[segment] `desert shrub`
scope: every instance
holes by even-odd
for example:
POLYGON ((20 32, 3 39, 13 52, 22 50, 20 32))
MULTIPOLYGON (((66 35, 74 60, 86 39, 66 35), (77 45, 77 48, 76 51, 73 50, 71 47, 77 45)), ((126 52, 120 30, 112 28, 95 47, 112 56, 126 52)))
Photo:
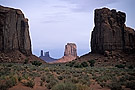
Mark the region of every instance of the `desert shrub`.
POLYGON ((82 62, 81 65, 83 67, 88 67, 88 66, 87 62, 82 62))
POLYGON ((121 64, 117 65, 115 65, 115 67, 120 68, 125 68, 125 65, 121 64))
POLYGON ((16 85, 18 81, 18 79, 16 77, 12 76, 8 77, 6 77, 2 80, 0 80, 0 90, 6 90, 11 87, 16 85))
POLYGON ((35 84, 34 81, 30 80, 28 81, 23 83, 25 86, 33 88, 35 84))
POLYGON ((130 69, 132 69, 135 68, 131 65, 127 67, 130 69))
POLYGON ((47 88, 50 89, 57 84, 57 80, 55 79, 53 80, 52 80, 48 83, 46 85, 47 88))
POLYGON ((75 84, 71 83, 59 83, 53 87, 52 90, 77 90, 77 88, 75 84))
POLYGON ((24 64, 28 64, 29 60, 27 57, 24 62, 24 64))
POLYGON ((46 77, 44 76, 42 76, 41 79, 44 83, 46 79, 46 77))
POLYGON ((99 83, 101 87, 105 87, 106 85, 106 83, 104 82, 97 82, 99 83))
POLYGON ((7 67, 12 67, 14 65, 12 64, 7 64, 7 67))
POLYGON ((108 75, 102 75, 97 77, 96 76, 96 81, 101 82, 106 82, 106 81, 111 79, 112 77, 108 75))
POLYGON ((17 82, 18 79, 13 76, 13 77, 8 78, 6 82, 7 86, 10 87, 14 86, 18 83, 17 82))
POLYGON ((20 75, 18 78, 19 83, 22 79, 22 77, 20 75))
POLYGON ((125 82, 126 81, 126 77, 124 76, 123 76, 118 80, 121 82, 125 82))
POLYGON ((132 82, 128 82, 126 85, 127 88, 135 89, 135 81, 130 81, 132 82))
POLYGON ((21 76, 25 79, 28 79, 29 75, 28 74, 24 74, 21 76))
POLYGON ((94 67, 95 61, 96 60, 90 60, 88 61, 91 67, 94 67))
POLYGON ((111 90, 122 90, 122 88, 120 84, 116 82, 114 82, 109 85, 109 86, 111 90))
POLYGON ((76 68, 82 68, 83 66, 81 64, 77 63, 73 66, 76 68))
POLYGON ((82 74, 75 72, 77 73, 73 73, 72 76, 74 77, 78 77, 82 74))
POLYGON ((0 76, 4 76, 5 74, 5 76, 10 74, 10 70, 12 69, 6 67, 5 68, 0 70, 0 76))
POLYGON ((32 65, 39 66, 42 64, 40 61, 34 61, 33 60, 32 65))
POLYGON ((76 78, 71 78, 71 82, 75 84, 79 82, 80 81, 76 78))
POLYGON ((90 90, 90 88, 86 85, 78 84, 76 85, 77 89, 75 90, 90 90))
POLYGON ((48 83, 53 80, 55 80, 54 76, 50 73, 46 73, 46 82, 48 83))
POLYGON ((43 86, 43 81, 40 81, 40 86, 43 86))
POLYGON ((75 63, 73 60, 71 63, 70 61, 67 65, 66 63, 66 66, 73 67, 73 66, 75 63))
POLYGON ((1 80, 0 83, 0 90, 7 90, 8 88, 8 87, 6 83, 6 82, 1 80))
POLYGON ((37 72, 32 72, 28 74, 30 75, 28 76, 35 77, 40 77, 41 75, 37 72))
POLYGON ((63 80, 63 77, 61 76, 56 77, 60 80, 63 80))

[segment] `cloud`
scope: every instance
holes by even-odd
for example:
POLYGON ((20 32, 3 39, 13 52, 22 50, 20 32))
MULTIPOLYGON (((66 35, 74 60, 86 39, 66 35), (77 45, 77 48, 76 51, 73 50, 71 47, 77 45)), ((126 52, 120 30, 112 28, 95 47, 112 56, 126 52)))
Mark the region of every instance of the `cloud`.
POLYGON ((119 0, 62 0, 60 1, 64 1, 74 5, 76 7, 70 8, 73 10, 71 11, 78 12, 89 12, 95 8, 98 8, 109 4, 117 2, 119 0))

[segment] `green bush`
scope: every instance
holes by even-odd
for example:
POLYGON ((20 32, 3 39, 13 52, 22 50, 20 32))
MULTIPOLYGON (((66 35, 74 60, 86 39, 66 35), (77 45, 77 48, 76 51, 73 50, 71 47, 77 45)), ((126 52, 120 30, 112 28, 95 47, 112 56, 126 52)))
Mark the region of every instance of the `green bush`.
POLYGON ((48 84, 47 82, 46 87, 49 89, 53 89, 51 88, 57 84, 57 80, 53 79, 55 80, 51 80, 48 84))
POLYGON ((81 65, 83 67, 88 67, 88 66, 87 62, 82 62, 81 65))
MULTIPOLYGON (((8 89, 8 87, 5 82, 0 83, 0 90, 7 90, 8 89)), ((1 81, 0 81, 1 82, 1 81)))
POLYGON ((126 84, 127 89, 128 88, 132 88, 131 89, 135 90, 135 81, 132 81, 126 84))
POLYGON ((24 64, 28 64, 29 60, 30 59, 25 59, 24 64))
POLYGON ((77 89, 78 90, 90 90, 90 88, 86 85, 78 84, 76 85, 77 89))
POLYGON ((17 80, 18 80, 16 77, 12 76, 9 77, 4 79, 5 80, 0 80, 0 90, 7 90, 8 88, 12 88, 11 87, 16 85, 17 84, 17 80))
POLYGON ((44 76, 42 76, 41 79, 44 83, 46 79, 46 77, 44 76))
POLYGON ((96 60, 90 60, 88 61, 91 67, 94 67, 95 61, 96 60))
POLYGON ((52 90, 77 90, 77 88, 75 84, 69 83, 59 83, 53 87, 52 90))
POLYGON ((63 77, 61 76, 56 77, 60 80, 63 80, 63 77))
POLYGON ((39 66, 42 64, 40 61, 34 61, 33 60, 32 65, 39 66))
POLYGON ((135 68, 131 65, 127 68, 131 69, 135 68))
POLYGON ((81 64, 77 63, 73 66, 76 68, 82 68, 83 66, 81 64))
POLYGON ((121 64, 117 65, 115 65, 115 67, 120 68, 125 68, 125 65, 121 64))
POLYGON ((71 63, 70 61, 67 65, 66 63, 66 66, 73 67, 73 66, 75 63, 73 60, 71 63))
POLYGON ((26 85, 25 86, 33 88, 35 84, 34 81, 30 80, 27 82, 22 84, 26 85))
POLYGON ((109 86, 111 89, 112 90, 122 90, 122 88, 120 84, 116 82, 114 82, 109 85, 109 86))

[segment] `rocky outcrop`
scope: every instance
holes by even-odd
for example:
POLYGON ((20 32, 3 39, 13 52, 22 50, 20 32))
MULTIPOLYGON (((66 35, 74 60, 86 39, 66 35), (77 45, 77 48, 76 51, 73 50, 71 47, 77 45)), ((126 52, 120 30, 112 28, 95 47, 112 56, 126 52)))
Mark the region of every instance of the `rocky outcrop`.
POLYGON ((107 8, 103 8, 101 9, 96 9, 95 12, 95 19, 94 17, 95 26, 92 32, 91 43, 91 48, 92 52, 97 53, 104 53, 106 51, 120 50, 128 52, 134 52, 135 48, 135 31, 132 29, 128 27, 127 28, 125 24, 126 18, 126 14, 123 12, 118 11, 117 13, 117 11, 113 9, 111 10, 107 8))
POLYGON ((65 45, 65 49, 64 56, 72 56, 77 57, 77 48, 75 44, 73 43, 67 43, 67 45, 65 45))
POLYGON ((45 52, 45 54, 42 49, 41 52, 41 56, 38 57, 43 60, 44 60, 44 61, 49 63, 52 62, 56 61, 58 59, 55 59, 51 57, 50 56, 49 52, 45 52), (44 54, 43 55, 43 53, 44 53, 44 54))
POLYGON ((67 43, 67 45, 65 45, 65 49, 64 56, 56 61, 52 62, 55 63, 63 63, 71 61, 76 59, 77 57, 77 48, 76 44, 72 43, 67 43))
POLYGON ((22 53, 26 55, 30 55, 32 54, 31 49, 31 42, 29 34, 29 32, 28 19, 24 17, 24 15, 21 10, 17 9, 9 8, 1 6, 0 7, 0 51, 3 52, 9 52, 14 50, 18 50, 22 53))
POLYGON ((18 62, 22 63, 27 59, 29 59, 29 61, 35 60, 39 60, 42 61, 42 60, 33 55, 32 56, 31 46, 31 42, 29 34, 29 30, 28 19, 24 17, 24 15, 21 10, 17 9, 10 8, 6 7, 0 6, 0 62, 18 62))

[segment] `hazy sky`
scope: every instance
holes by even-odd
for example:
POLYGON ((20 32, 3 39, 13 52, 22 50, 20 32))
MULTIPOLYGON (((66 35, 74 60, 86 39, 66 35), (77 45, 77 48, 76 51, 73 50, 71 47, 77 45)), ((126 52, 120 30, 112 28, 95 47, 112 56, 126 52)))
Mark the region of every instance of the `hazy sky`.
POLYGON ((37 55, 38 57, 40 54, 40 50, 49 51, 50 51, 50 55, 55 58, 59 58, 63 56, 65 44, 69 42, 73 42, 76 43, 79 56, 89 52, 90 50, 90 34, 94 26, 94 21, 93 23, 94 17, 94 10, 97 8, 107 7, 111 9, 116 9, 121 11, 126 12, 127 17, 126 18, 126 22, 127 26, 134 28, 135 28, 135 0, 0 0, 0 5, 21 9, 25 15, 25 17, 29 19, 30 32, 32 41, 32 46, 33 54, 37 55))

